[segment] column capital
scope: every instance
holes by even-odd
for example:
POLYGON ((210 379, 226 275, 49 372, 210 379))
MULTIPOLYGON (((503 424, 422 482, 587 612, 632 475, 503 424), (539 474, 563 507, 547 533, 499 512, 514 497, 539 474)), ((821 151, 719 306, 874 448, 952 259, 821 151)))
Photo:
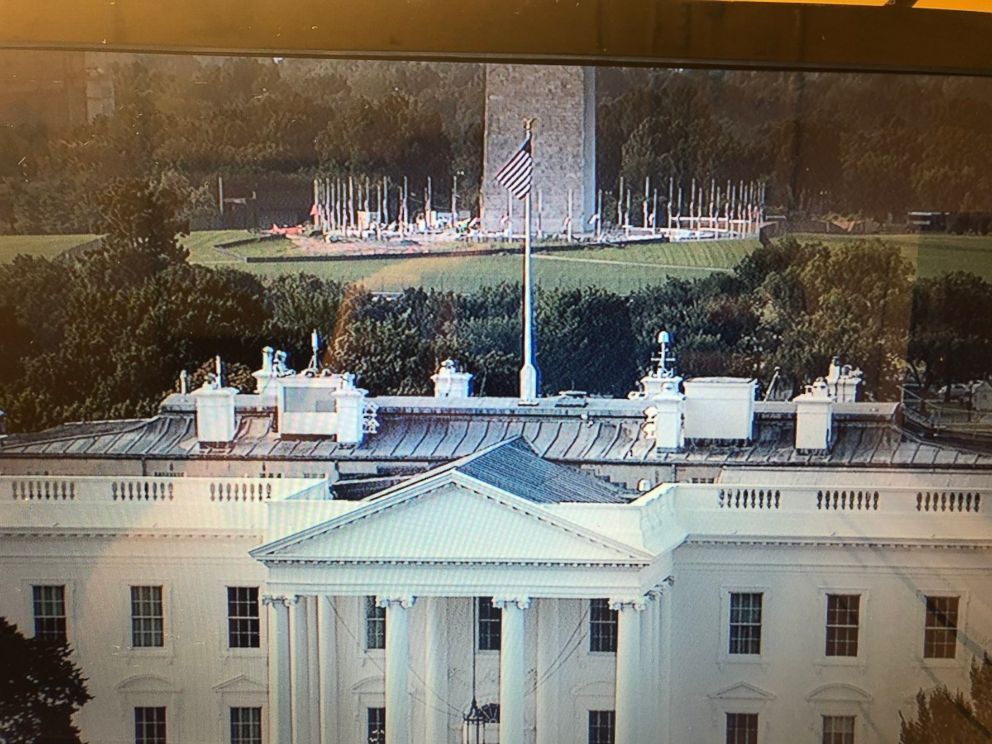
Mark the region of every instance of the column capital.
POLYGON ((675 576, 669 575, 653 586, 647 591, 647 596, 651 599, 660 599, 675 583, 675 576))
POLYGON ((492 600, 493 606, 500 609, 506 609, 514 606, 521 610, 525 610, 529 608, 531 603, 531 598, 527 596, 495 596, 492 600))
POLYGON ((287 607, 291 604, 295 603, 296 599, 295 597, 291 598, 285 595, 262 595, 261 599, 262 605, 283 606, 287 607))
POLYGON ((415 604, 416 598, 412 595, 382 595, 376 597, 376 606, 382 608, 395 607, 399 607, 403 609, 410 609, 415 604))
POLYGON ((645 610, 649 601, 649 597, 644 594, 639 596, 627 596, 613 597, 609 598, 608 602, 610 610, 621 611, 628 610, 641 611, 645 610))

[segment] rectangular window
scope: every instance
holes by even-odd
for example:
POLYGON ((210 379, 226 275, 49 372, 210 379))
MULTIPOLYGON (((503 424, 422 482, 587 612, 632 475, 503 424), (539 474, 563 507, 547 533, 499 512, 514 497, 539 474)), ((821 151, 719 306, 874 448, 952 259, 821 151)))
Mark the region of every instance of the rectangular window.
POLYGON ((385 649, 386 621, 386 608, 378 607, 375 596, 366 596, 365 601, 365 617, 366 649, 372 650, 379 649, 385 649))
POLYGON ((367 708, 367 740, 368 744, 385 744, 386 740, 386 731, 385 708, 381 707, 367 708))
POLYGON ((231 707, 230 712, 230 744, 262 744, 262 723, 260 707, 231 707))
POLYGON ((726 744, 758 744, 758 714, 740 713, 726 713, 726 744))
POLYGON ((731 593, 730 598, 729 654, 761 654, 762 593, 731 593))
POLYGON ((227 587, 229 648, 260 648, 260 621, 258 587, 227 587))
POLYGON ((858 653, 859 619, 860 611, 860 595, 834 595, 827 595, 826 639, 825 650, 826 656, 839 657, 856 657, 858 653))
POLYGON ((822 716, 823 731, 822 736, 822 744, 854 744, 855 716, 822 716))
POLYGON ((41 585, 33 586, 34 638, 49 640, 64 644, 67 640, 66 618, 65 587, 61 585, 41 585))
POLYGON ((588 716, 588 744, 614 744, 615 738, 615 712, 612 710, 590 710, 588 716))
POLYGON ((494 606, 491 597, 478 597, 477 601, 478 611, 478 649, 482 651, 489 650, 499 651, 501 646, 501 626, 502 610, 494 606))
POLYGON ((934 596, 926 598, 925 632, 924 643, 924 658, 940 658, 953 659, 956 655, 956 646, 958 622, 959 597, 934 596))
POLYGON ((166 744, 166 707, 161 707, 134 707, 135 744, 166 744))
POLYGON ((132 647, 164 647, 164 625, 162 591, 162 586, 132 586, 131 591, 132 638, 132 647))
POLYGON ((590 604, 590 644, 589 651, 594 652, 616 652, 617 644, 618 614, 616 610, 610 610, 608 599, 591 599, 590 604))

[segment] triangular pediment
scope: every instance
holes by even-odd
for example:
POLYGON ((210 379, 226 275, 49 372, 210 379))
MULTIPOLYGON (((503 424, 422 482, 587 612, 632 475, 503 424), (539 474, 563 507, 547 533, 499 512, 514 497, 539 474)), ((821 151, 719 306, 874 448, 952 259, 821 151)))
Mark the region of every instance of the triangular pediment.
POLYGON ((226 681, 214 686, 213 690, 220 692, 247 693, 253 693, 266 692, 267 686, 253 680, 243 673, 226 681))
POLYGON ((768 701, 775 698, 774 694, 746 682, 741 682, 734 685, 710 694, 708 697, 714 700, 735 700, 768 701))
POLYGON ((870 703, 872 699, 871 695, 863 689, 850 684, 842 683, 833 683, 819 686, 807 696, 807 701, 820 703, 831 702, 860 703, 870 703))
POLYGON ((263 562, 296 561, 449 563, 454 562, 538 562, 576 564, 648 563, 650 556, 638 549, 568 521, 542 507, 456 472, 450 472, 390 493, 386 498, 374 499, 345 514, 251 551, 254 557, 263 562))
POLYGON ((116 690, 123 693, 174 693, 179 691, 170 681, 164 678, 153 675, 135 675, 125 679, 116 686, 116 690))

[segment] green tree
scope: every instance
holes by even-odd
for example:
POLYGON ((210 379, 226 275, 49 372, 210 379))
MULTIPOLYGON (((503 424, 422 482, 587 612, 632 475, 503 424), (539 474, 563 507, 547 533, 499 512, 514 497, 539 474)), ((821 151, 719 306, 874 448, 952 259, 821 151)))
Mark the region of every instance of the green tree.
POLYGON ((829 247, 818 244, 802 244, 789 239, 778 250, 793 254, 789 265, 781 271, 769 274, 753 295, 761 317, 759 339, 765 372, 778 365, 796 386, 824 374, 831 357, 838 354, 865 371, 865 393, 878 399, 895 399, 905 363, 909 333, 911 289, 911 267, 895 247, 878 240, 860 241, 829 247))
POLYGON ((926 387, 943 384, 949 396, 951 383, 968 381, 986 375, 992 368, 992 332, 987 319, 992 316, 992 284, 972 274, 955 272, 938 277, 918 281, 914 286, 909 356, 910 363, 921 383, 926 387))
POLYGON ((44 640, 26 637, 7 619, 0 617, 0 685, 0 740, 8 744, 81 744, 79 732, 72 721, 73 714, 91 698, 80 670, 70 659, 71 651, 68 646, 44 640))
POLYGON ((981 663, 972 661, 970 676, 970 701, 960 691, 952 692, 943 686, 930 691, 919 691, 916 698, 916 717, 908 719, 900 713, 900 744, 986 744, 992 740, 992 661, 986 653, 981 663))
POLYGON ((100 248, 87 256, 83 274, 90 284, 101 289, 136 285, 169 266, 186 262, 188 252, 178 239, 189 234, 189 223, 180 216, 182 204, 179 194, 168 188, 159 188, 145 180, 132 178, 116 180, 97 199, 98 210, 97 230, 104 234, 100 248))
POLYGON ((621 396, 632 390, 636 373, 635 346, 626 299, 602 289, 589 287, 584 289, 544 291, 539 293, 537 305, 538 363, 542 377, 542 387, 545 394, 554 394, 565 389, 580 389, 591 393, 621 396))

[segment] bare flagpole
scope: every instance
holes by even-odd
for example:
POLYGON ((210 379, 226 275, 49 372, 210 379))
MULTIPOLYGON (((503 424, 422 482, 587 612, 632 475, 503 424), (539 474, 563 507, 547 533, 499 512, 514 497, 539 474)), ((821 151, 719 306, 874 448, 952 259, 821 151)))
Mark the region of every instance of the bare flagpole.
MULTIPOLYGON (((531 223, 531 190, 529 187, 525 199, 524 212, 523 300, 523 362, 520 372, 520 399, 526 401, 533 401, 537 399, 538 371, 535 363, 534 337, 534 314, 532 288, 531 223)), ((533 158, 532 126, 534 119, 526 119, 525 124, 525 137, 530 141, 531 157, 533 158)))

